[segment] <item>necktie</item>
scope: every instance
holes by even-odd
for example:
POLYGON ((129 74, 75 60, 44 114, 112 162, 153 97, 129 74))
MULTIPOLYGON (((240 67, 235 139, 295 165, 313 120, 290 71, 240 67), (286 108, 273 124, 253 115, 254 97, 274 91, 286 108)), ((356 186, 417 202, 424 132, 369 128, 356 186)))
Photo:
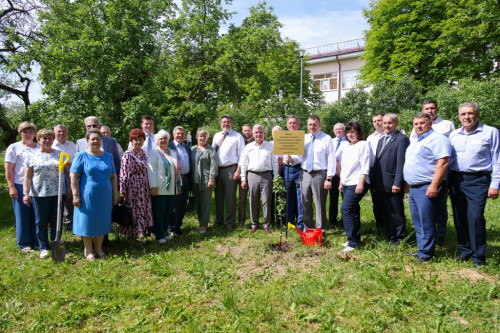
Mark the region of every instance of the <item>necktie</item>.
POLYGON ((217 144, 216 149, 215 147, 216 152, 218 151, 223 142, 225 138, 228 133, 223 133, 222 137, 221 138, 217 144))
POLYGON ((387 135, 381 138, 382 142, 381 148, 380 148, 378 156, 379 155, 382 153, 390 138, 391 137, 387 135))
POLYGON ((337 140, 336 150, 337 152, 340 145, 342 140, 340 139, 337 140))
POLYGON ((148 138, 148 141, 146 153, 149 155, 152 148, 152 134, 149 134, 147 140, 148 138))
POLYGON ((315 136, 312 136, 312 139, 309 145, 307 154, 307 158, 306 162, 307 162, 306 170, 310 173, 313 169, 314 155, 314 148, 315 136))

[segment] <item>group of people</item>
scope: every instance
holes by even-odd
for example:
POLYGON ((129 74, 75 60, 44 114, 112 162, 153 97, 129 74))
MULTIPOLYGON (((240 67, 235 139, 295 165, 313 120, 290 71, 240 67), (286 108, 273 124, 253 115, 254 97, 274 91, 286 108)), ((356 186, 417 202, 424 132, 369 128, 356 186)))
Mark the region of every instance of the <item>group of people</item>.
MULTIPOLYGON (((58 200, 57 178, 59 157, 62 151, 70 155, 63 182, 64 221, 74 234, 82 236, 85 257, 89 260, 106 256, 101 247, 111 229, 111 209, 121 200, 132 209, 133 225, 119 228, 121 233, 134 239, 141 239, 153 233, 159 244, 164 244, 175 235, 181 234, 189 192, 194 194, 200 233, 205 233, 209 224, 212 194, 215 190, 215 225, 224 225, 229 229, 245 225, 248 197, 252 233, 260 227, 260 207, 263 211, 262 228, 269 234, 273 215, 272 190, 274 178, 282 175, 286 190, 285 221, 295 223, 300 228, 327 228, 326 199, 330 197, 329 221, 333 228, 342 228, 348 236, 343 251, 354 251, 361 243, 360 201, 370 189, 377 230, 396 246, 407 237, 403 201, 404 193, 409 191, 410 211, 415 229, 418 251, 407 255, 417 256, 416 263, 428 261, 434 256, 435 246, 444 241, 447 220, 446 195, 449 190, 460 252, 457 261, 472 259, 476 267, 485 264, 486 233, 484 211, 487 198, 497 199, 500 185, 499 133, 497 129, 479 123, 479 110, 474 102, 459 105, 459 118, 463 127, 455 130, 453 122, 437 118, 438 104, 433 99, 423 102, 422 111, 414 116, 410 138, 398 130, 398 116, 394 114, 377 114, 373 116, 374 133, 365 140, 360 123, 335 124, 332 137, 321 130, 321 120, 315 115, 308 116, 303 155, 274 155, 272 141, 266 141, 265 126, 244 124, 241 133, 233 130, 233 118, 229 115, 221 116, 221 131, 215 134, 210 146, 208 131, 200 128, 196 134, 196 145, 185 143, 186 131, 181 125, 174 128, 171 142, 169 132, 161 130, 154 134, 154 118, 146 115, 141 119, 141 127, 130 131, 128 148, 125 152, 112 136, 110 128, 102 125, 96 117, 85 118, 86 136, 75 144, 68 140, 68 129, 62 125, 36 132, 36 126, 28 122, 21 123, 18 128, 22 140, 8 147, 5 159, 6 176, 15 213, 18 246, 24 253, 40 246, 42 259, 49 256, 48 225, 54 240, 58 200), (341 194, 343 198, 338 221, 338 199, 341 194), (239 203, 235 195, 239 189, 239 203), (38 143, 33 140, 35 133, 38 143)), ((299 119, 293 115, 287 118, 287 129, 294 132, 300 128, 299 119)), ((282 128, 276 125, 273 132, 282 128)))

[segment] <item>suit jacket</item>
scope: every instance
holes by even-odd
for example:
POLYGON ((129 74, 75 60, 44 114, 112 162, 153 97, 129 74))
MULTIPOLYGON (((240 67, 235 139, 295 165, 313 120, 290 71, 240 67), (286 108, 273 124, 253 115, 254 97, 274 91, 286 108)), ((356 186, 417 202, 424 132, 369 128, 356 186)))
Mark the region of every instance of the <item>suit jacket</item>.
POLYGON ((176 195, 176 183, 177 175, 176 175, 178 159, 174 150, 171 150, 171 156, 174 162, 170 166, 170 174, 171 178, 168 190, 166 187, 167 178, 166 171, 163 160, 158 151, 159 148, 153 148, 147 158, 148 164, 148 179, 150 188, 158 187, 158 195, 176 195))
POLYGON ((191 159, 192 164, 195 168, 192 173, 192 183, 194 183, 194 175, 197 169, 197 171, 200 175, 199 185, 200 189, 207 189, 208 180, 211 178, 215 178, 218 174, 218 161, 217 154, 214 148, 207 144, 206 149, 202 153, 197 164, 196 162, 197 146, 192 146, 191 159))
MULTIPOLYGON (((187 173, 186 175, 190 181, 193 168, 193 166, 191 156, 191 149, 185 144, 183 144, 187 153, 189 161, 189 166, 190 170, 188 174, 187 173)), ((169 143, 168 146, 170 149, 175 151, 179 160, 180 163, 180 161, 179 152, 177 148, 177 146, 173 141, 169 143)), ((191 183, 189 180, 188 182, 189 189, 191 189, 191 183)), ((184 183, 183 186, 185 185, 184 183)))
MULTIPOLYGON (((102 141, 102 147, 104 152, 108 152, 112 155, 116 171, 118 177, 120 173, 121 159, 117 141, 114 138, 103 136, 102 141)), ((89 148, 86 138, 83 138, 78 140, 76 144, 77 152, 84 151, 89 148)))
POLYGON ((375 156, 375 160, 370 172, 371 187, 378 191, 391 193, 393 185, 400 187, 402 190, 404 183, 403 172, 403 168, 405 161, 405 153, 409 143, 409 139, 403 134, 397 130, 388 141, 383 151, 381 153, 380 151, 383 144, 383 137, 379 140, 375 156))

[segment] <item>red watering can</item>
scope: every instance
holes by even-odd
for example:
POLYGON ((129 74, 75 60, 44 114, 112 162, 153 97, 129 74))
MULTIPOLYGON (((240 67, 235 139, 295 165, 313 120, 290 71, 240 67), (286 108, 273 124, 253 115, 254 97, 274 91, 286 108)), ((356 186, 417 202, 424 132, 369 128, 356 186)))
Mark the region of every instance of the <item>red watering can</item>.
POLYGON ((301 231, 295 226, 290 223, 288 223, 288 229, 292 229, 292 228, 296 230, 301 238, 304 245, 314 247, 318 246, 321 247, 323 246, 323 236, 322 229, 320 228, 315 228, 317 229, 312 228, 306 229, 305 233, 301 231))

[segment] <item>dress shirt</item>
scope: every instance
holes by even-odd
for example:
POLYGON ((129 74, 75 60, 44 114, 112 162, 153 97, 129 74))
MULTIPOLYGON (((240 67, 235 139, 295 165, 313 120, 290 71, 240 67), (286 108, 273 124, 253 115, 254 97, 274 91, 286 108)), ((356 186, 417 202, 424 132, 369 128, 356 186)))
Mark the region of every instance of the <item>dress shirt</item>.
POLYGON ((73 163, 72 162, 77 150, 76 145, 76 144, 68 140, 66 140, 64 144, 59 143, 55 138, 53 143, 52 148, 55 149, 59 150, 70 155, 69 163, 73 163))
POLYGON ((379 133, 375 131, 375 132, 368 136, 368 137, 366 140, 367 144, 368 142, 373 156, 374 155, 375 155, 377 149, 378 143, 380 138, 385 135, 385 132, 379 133))
MULTIPOLYGON (((432 123, 432 129, 438 133, 446 136, 447 137, 455 130, 455 126, 453 122, 439 118, 435 118, 437 119, 432 123)), ((412 131, 410 135, 410 142, 412 142, 418 139, 419 138, 413 128, 412 131)))
POLYGON ((405 162, 403 170, 404 178, 407 183, 411 186, 431 183, 433 179, 437 162, 439 159, 451 156, 451 147, 450 140, 445 136, 436 132, 432 129, 419 137, 417 141, 411 142, 406 151, 405 158, 405 162))
POLYGON ((173 141, 176 147, 176 151, 178 152, 178 157, 181 162, 181 174, 184 175, 189 173, 190 172, 190 168, 189 161, 190 158, 187 152, 187 148, 184 144, 180 144, 175 140, 173 141))
POLYGON ((248 144, 243 151, 240 166, 241 164, 241 180, 246 182, 247 178, 247 171, 260 172, 272 171, 275 179, 278 175, 278 164, 277 159, 273 154, 273 147, 272 143, 264 140, 261 146, 254 142, 248 144))
MULTIPOLYGON (((220 167, 228 166, 234 164, 238 164, 244 148, 245 148, 245 142, 243 136, 239 133, 231 130, 226 136, 222 144, 217 151, 219 166, 220 167)), ((212 145, 215 149, 222 136, 224 132, 219 132, 214 135, 212 145)))
POLYGON ((499 132, 496 128, 479 123, 477 127, 473 132, 468 134, 463 131, 463 127, 452 132, 449 137, 452 147, 452 152, 450 164, 450 170, 462 172, 481 172, 483 171, 492 172, 492 176, 490 188, 500 189, 500 153, 499 132))
MULTIPOLYGON (((314 154, 313 171, 327 170, 327 178, 336 175, 336 169, 335 148, 333 145, 333 141, 329 135, 319 130, 315 137, 314 148, 314 154)), ((302 169, 306 170, 308 147, 312 140, 312 133, 305 134, 305 154, 303 158, 302 169)))
POLYGON ((370 183, 369 175, 371 156, 372 155, 370 145, 367 141, 359 141, 355 144, 348 143, 342 150, 339 156, 339 163, 341 167, 341 171, 340 178, 343 185, 350 186, 358 185, 361 175, 366 175, 366 183, 370 183))

